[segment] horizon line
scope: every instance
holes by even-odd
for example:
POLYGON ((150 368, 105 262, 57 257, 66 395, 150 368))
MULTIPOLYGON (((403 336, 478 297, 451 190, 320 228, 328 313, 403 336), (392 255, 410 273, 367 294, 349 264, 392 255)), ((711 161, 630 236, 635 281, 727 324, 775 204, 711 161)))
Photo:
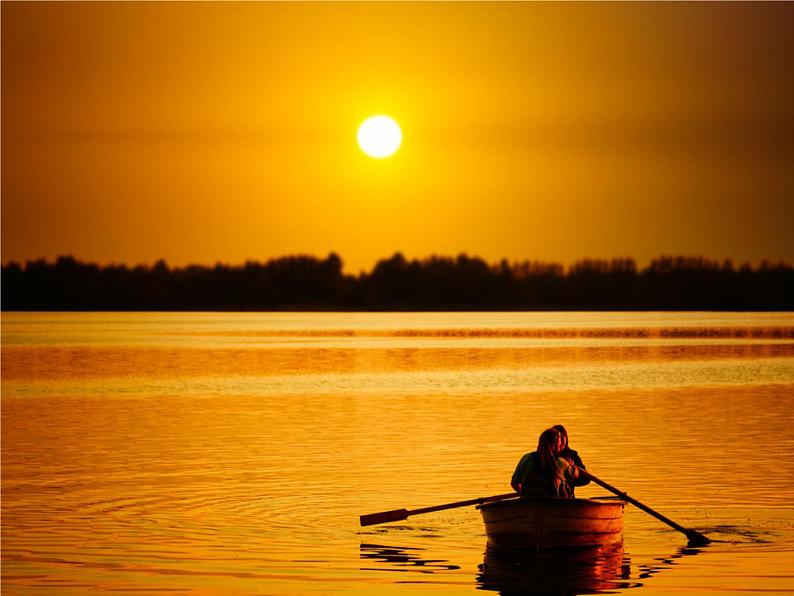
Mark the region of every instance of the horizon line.
MULTIPOLYGON (((701 260, 708 263, 723 265, 728 263, 737 268, 745 266, 756 267, 762 265, 794 267, 794 260, 769 258, 747 259, 739 260, 733 257, 713 257, 702 255, 678 253, 662 253, 643 261, 632 256, 624 255, 608 257, 582 257, 569 261, 503 257, 492 260, 464 251, 453 254, 432 253, 421 256, 407 256, 403 251, 397 250, 387 256, 376 258, 368 270, 374 269, 378 263, 390 260, 400 256, 407 262, 424 262, 434 259, 454 259, 465 258, 482 261, 490 266, 500 266, 504 261, 511 265, 528 263, 549 266, 557 266, 567 269, 579 264, 588 263, 610 263, 631 261, 639 268, 663 259, 701 260)), ((346 270, 344 257, 332 249, 323 255, 306 252, 287 253, 263 258, 249 258, 235 262, 217 260, 213 262, 189 262, 179 265, 170 264, 164 256, 154 260, 133 262, 123 261, 82 259, 70 253, 60 254, 52 258, 42 257, 19 259, 3 259, 0 265, 3 269, 15 265, 22 267, 32 263, 56 264, 61 260, 71 260, 82 265, 103 267, 152 268, 162 263, 169 269, 184 269, 194 267, 214 268, 219 266, 233 268, 252 264, 265 265, 270 262, 300 258, 323 260, 336 256, 341 262, 342 270, 346 270)), ((358 273, 365 272, 365 268, 359 268, 358 273)))

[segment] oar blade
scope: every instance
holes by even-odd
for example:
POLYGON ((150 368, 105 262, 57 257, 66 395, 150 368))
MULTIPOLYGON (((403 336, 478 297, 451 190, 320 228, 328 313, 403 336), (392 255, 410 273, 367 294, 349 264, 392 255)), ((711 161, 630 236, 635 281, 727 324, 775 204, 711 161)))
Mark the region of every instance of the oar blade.
POLYGON ((673 528, 682 533, 687 537, 689 546, 703 546, 712 543, 710 539, 704 535, 694 530, 686 528, 661 514, 609 484, 598 478, 583 468, 578 468, 579 473, 626 501, 636 506, 652 516, 673 528))
POLYGON ((408 518, 408 510, 404 509, 399 509, 388 511, 362 515, 360 515, 360 523, 361 527, 391 522, 404 520, 408 518))
POLYGON ((692 529, 688 529, 686 533, 688 540, 688 546, 695 547, 700 546, 704 546, 710 543, 711 541, 708 537, 692 529))

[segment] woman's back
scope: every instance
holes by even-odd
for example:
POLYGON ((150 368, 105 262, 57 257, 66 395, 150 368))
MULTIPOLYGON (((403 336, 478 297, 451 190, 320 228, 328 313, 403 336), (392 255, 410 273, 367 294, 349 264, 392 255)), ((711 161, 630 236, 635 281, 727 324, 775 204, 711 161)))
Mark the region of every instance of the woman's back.
POLYGON ((562 497, 567 498, 571 496, 569 480, 570 476, 571 466, 567 461, 561 458, 556 458, 556 469, 550 470, 544 467, 537 452, 533 452, 523 457, 516 469, 513 479, 520 487, 520 494, 527 497, 534 496, 562 497))

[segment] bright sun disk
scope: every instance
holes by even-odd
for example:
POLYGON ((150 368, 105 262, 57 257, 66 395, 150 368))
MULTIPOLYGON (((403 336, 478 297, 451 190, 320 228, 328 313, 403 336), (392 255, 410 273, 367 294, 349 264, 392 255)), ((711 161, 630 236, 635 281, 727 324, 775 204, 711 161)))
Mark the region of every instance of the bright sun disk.
POLYGON ((363 152, 374 158, 382 158, 389 157, 397 151, 402 141, 402 132, 396 121, 389 116, 378 115, 367 118, 360 126, 357 133, 357 140, 363 152))

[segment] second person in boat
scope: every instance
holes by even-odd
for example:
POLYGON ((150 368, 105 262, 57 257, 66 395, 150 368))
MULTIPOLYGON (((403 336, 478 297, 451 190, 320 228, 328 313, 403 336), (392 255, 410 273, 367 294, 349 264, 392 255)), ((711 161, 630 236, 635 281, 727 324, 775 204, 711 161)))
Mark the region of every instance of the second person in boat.
MULTIPOLYGON (((559 456, 567 460, 571 463, 580 468, 585 470, 585 466, 581 458, 576 451, 570 448, 568 434, 566 428, 561 424, 557 424, 552 427, 560 432, 561 446, 559 456)), ((590 479, 586 476, 579 473, 577 478, 571 485, 571 497, 573 497, 575 487, 590 484, 590 479)))
POLYGON ((575 465, 568 460, 560 456, 562 449, 562 436, 559 430, 555 428, 549 428, 540 435, 536 451, 524 455, 518 463, 511 480, 511 485, 516 492, 525 497, 539 496, 569 498, 573 497, 573 487, 578 478, 578 470, 575 465))

